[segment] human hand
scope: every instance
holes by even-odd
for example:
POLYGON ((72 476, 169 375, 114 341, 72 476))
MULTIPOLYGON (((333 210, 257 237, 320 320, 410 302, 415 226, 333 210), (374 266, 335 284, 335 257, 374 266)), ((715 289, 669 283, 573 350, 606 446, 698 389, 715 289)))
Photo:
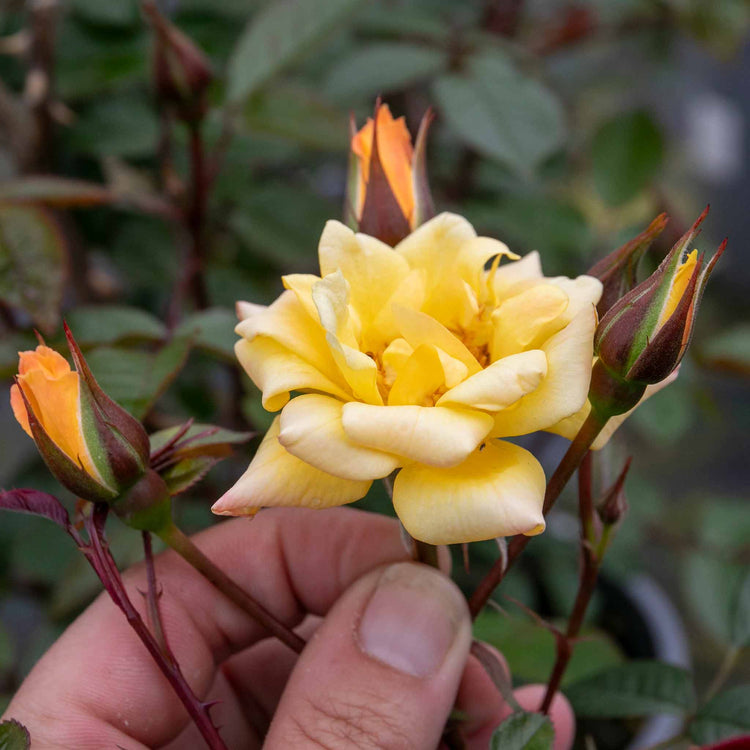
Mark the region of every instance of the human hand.
MULTIPOLYGON (((299 657, 229 601, 173 552, 156 558, 157 578, 163 591, 160 608, 167 639, 195 694, 218 701, 211 714, 229 748, 317 748, 436 748, 453 705, 463 713, 462 732, 469 750, 486 750, 492 731, 511 712, 479 663, 470 653, 471 623, 463 597, 449 578, 430 568, 408 562, 395 521, 349 509, 315 510, 266 510, 250 523, 246 519, 223 523, 194 537, 200 548, 280 620, 314 634, 299 657)), ((202 746, 202 739, 154 662, 111 601, 103 594, 72 624, 30 673, 2 718, 15 718, 29 729, 34 749, 162 748, 191 750, 202 746)), ((555 750, 571 747, 574 719, 568 704, 558 695, 550 712, 556 731, 555 750)), ((139 591, 146 590, 145 569, 140 565, 123 576, 130 595, 138 609, 145 610, 139 591)), ((541 700, 544 688, 530 686, 515 693, 522 706, 535 710, 541 700)))

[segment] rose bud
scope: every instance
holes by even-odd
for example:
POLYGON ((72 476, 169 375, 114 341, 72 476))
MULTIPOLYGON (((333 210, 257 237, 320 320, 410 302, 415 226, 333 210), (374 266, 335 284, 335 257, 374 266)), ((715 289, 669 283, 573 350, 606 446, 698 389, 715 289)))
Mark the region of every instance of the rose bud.
POLYGON ((92 375, 69 329, 65 326, 66 337, 76 366, 75 371, 59 353, 41 343, 34 351, 19 352, 19 372, 11 391, 11 403, 16 420, 34 440, 48 468, 63 485, 81 498, 95 502, 111 502, 140 479, 147 470, 149 459, 149 441, 145 431, 139 422, 104 393, 92 375))
POLYGON ((403 117, 394 119, 388 106, 377 103, 374 119, 370 118, 357 133, 353 122, 345 214, 348 224, 357 230, 375 237, 393 246, 435 214, 426 174, 426 137, 433 116, 429 111, 423 118, 414 148, 403 117))
POLYGON ((618 392, 630 391, 633 398, 636 390, 644 391, 647 385, 661 382, 677 368, 690 342, 700 301, 709 277, 726 246, 726 239, 707 264, 697 250, 687 251, 688 246, 698 232, 698 227, 705 217, 707 209, 676 244, 653 274, 614 304, 599 324, 595 339, 595 351, 599 358, 592 377, 592 399, 602 415, 614 416, 634 406, 618 392))

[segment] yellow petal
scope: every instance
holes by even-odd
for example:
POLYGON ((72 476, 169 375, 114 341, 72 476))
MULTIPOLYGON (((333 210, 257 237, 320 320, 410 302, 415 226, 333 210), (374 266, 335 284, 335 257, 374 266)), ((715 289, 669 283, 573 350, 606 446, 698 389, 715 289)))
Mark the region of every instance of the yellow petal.
POLYGON ((301 306, 312 320, 320 322, 318 311, 313 300, 312 291, 313 286, 322 279, 314 274, 288 274, 281 277, 284 285, 285 289, 292 291, 295 295, 301 306))
POLYGON ((537 348, 565 324, 557 321, 568 305, 568 296, 558 287, 548 284, 538 284, 518 294, 504 300, 492 314, 493 337, 490 343, 490 352, 492 361, 526 350, 537 348))
POLYGON ((543 276, 540 259, 538 252, 534 251, 523 256, 520 260, 502 265, 496 270, 492 277, 492 281, 496 299, 502 299, 513 294, 517 294, 525 288, 541 280, 543 276))
POLYGON ((260 335, 266 336, 274 340, 319 371, 329 380, 335 383, 342 383, 342 379, 326 340, 325 332, 318 321, 310 317, 298 300, 293 291, 285 291, 268 308, 240 322, 235 329, 237 334, 248 340, 260 335))
POLYGON ((493 418, 482 412, 442 407, 396 406, 378 407, 351 401, 343 406, 342 419, 345 433, 353 441, 374 449, 391 453, 406 459, 437 466, 452 466, 462 461, 476 448, 492 427, 493 418))
POLYGON ((678 268, 671 282, 671 286, 663 307, 660 313, 657 325, 657 330, 661 328, 667 320, 671 317, 682 298, 691 279, 698 261, 698 251, 694 250, 685 257, 684 261, 678 268))
POLYGON ((563 324, 567 324, 582 310, 598 303, 603 289, 602 283, 594 277, 583 275, 573 279, 566 277, 557 277, 545 279, 545 283, 553 285, 565 293, 568 299, 568 305, 561 317, 563 324))
MULTIPOLYGON (((599 434, 592 445, 592 450, 598 450, 604 447, 615 432, 634 411, 649 398, 676 380, 679 373, 679 367, 662 381, 648 386, 638 404, 627 412, 609 419, 603 429, 599 434)), ((547 431, 560 435, 571 440, 575 437, 591 410, 591 403, 587 400, 578 412, 550 427, 547 431)))
POLYGON ((399 371, 388 397, 388 405, 410 405, 433 406, 432 396, 445 383, 445 376, 436 347, 429 345, 420 345, 403 364, 399 371))
POLYGON ((415 349, 422 345, 434 345, 464 364, 471 375, 482 369, 480 364, 463 343, 444 326, 432 317, 422 312, 403 307, 393 306, 393 312, 394 318, 402 336, 415 349))
POLYGON ((261 305, 246 301, 237 301, 235 305, 235 310, 237 318, 241 322, 246 319, 261 313, 267 310, 267 306, 261 305))
POLYGON ((402 463, 396 456, 367 448, 352 442, 345 434, 342 423, 343 402, 327 396, 312 394, 295 397, 284 409, 280 418, 279 442, 293 455, 320 470, 342 478, 356 480, 371 480, 386 477, 402 463))
POLYGON ((235 352, 238 360, 253 381, 262 392, 262 404, 265 409, 272 412, 280 410, 289 400, 291 391, 315 391, 332 395, 345 400, 351 399, 352 393, 341 377, 337 383, 330 380, 317 369, 278 342, 266 336, 257 336, 252 341, 240 340, 235 345, 235 352))
POLYGON ((527 450, 506 442, 488 441, 460 464, 450 468, 436 468, 412 463, 400 471, 394 483, 393 500, 395 510, 407 531, 415 538, 431 544, 451 544, 478 541, 521 533, 531 535, 544 531, 545 523, 542 511, 545 488, 545 477, 541 465, 527 450))
POLYGON ((350 287, 349 302, 357 312, 363 327, 369 327, 396 291, 409 271, 408 263, 388 245, 366 235, 353 233, 349 228, 336 221, 329 221, 326 225, 319 244, 319 254, 321 273, 323 277, 340 270, 350 287))
POLYGON ((580 313, 563 329, 549 339, 541 348, 545 352, 548 368, 546 376, 535 390, 522 398, 514 407, 497 413, 491 435, 495 437, 521 435, 548 427, 577 412, 586 401, 591 374, 593 355, 593 336, 597 321, 595 308, 591 306, 580 313))
POLYGON ((410 267, 424 269, 430 272, 432 279, 436 282, 448 272, 455 272, 456 260, 464 243, 477 237, 476 233, 470 223, 462 217, 452 213, 442 213, 423 224, 398 244, 394 249, 408 261, 410 267))
POLYGON ((505 409, 536 389, 547 373, 547 361, 545 353, 539 350, 533 350, 513 355, 493 363, 489 367, 474 375, 445 393, 437 403, 441 406, 455 405, 495 412, 505 409))
POLYGON ((262 507, 285 506, 298 506, 319 508, 336 506, 352 502, 364 496, 369 488, 371 481, 354 481, 334 476, 316 469, 287 452, 278 440, 280 418, 276 417, 247 470, 234 486, 213 505, 212 512, 221 515, 250 515, 262 507))
POLYGON ((358 348, 359 321, 353 314, 349 304, 350 286, 340 271, 336 271, 315 282, 312 287, 312 299, 318 314, 320 322, 326 332, 336 338, 341 344, 353 348, 358 348))

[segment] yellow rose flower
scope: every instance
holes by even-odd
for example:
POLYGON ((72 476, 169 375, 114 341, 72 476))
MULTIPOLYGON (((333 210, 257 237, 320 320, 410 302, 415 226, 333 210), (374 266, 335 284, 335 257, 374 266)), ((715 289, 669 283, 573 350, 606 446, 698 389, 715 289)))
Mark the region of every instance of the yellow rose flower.
POLYGON ((535 534, 545 529, 542 508, 545 485, 544 471, 531 453, 503 439, 545 429, 578 412, 586 401, 591 372, 596 311, 602 284, 591 276, 544 278, 536 252, 519 260, 502 242, 478 236, 465 218, 445 213, 424 224, 393 248, 370 236, 355 233, 335 220, 327 223, 319 244, 320 275, 284 276, 285 292, 269 307, 239 302, 237 358, 262 391, 264 408, 280 412, 245 474, 212 508, 216 514, 247 515, 264 506, 295 505, 322 508, 351 502, 364 496, 372 481, 398 470, 393 489, 394 508, 409 534, 431 544, 469 542, 520 533, 535 534))

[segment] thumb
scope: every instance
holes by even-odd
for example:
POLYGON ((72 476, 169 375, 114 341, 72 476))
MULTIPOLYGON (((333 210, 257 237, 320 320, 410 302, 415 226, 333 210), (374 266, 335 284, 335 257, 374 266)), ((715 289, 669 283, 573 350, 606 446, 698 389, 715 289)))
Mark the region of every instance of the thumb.
POLYGON ((360 579, 341 597, 305 649, 291 675, 263 747, 272 749, 313 747, 342 748, 437 748, 446 720, 451 712, 471 644, 471 625, 467 606, 459 590, 444 574, 420 564, 399 563, 373 571, 360 579))

